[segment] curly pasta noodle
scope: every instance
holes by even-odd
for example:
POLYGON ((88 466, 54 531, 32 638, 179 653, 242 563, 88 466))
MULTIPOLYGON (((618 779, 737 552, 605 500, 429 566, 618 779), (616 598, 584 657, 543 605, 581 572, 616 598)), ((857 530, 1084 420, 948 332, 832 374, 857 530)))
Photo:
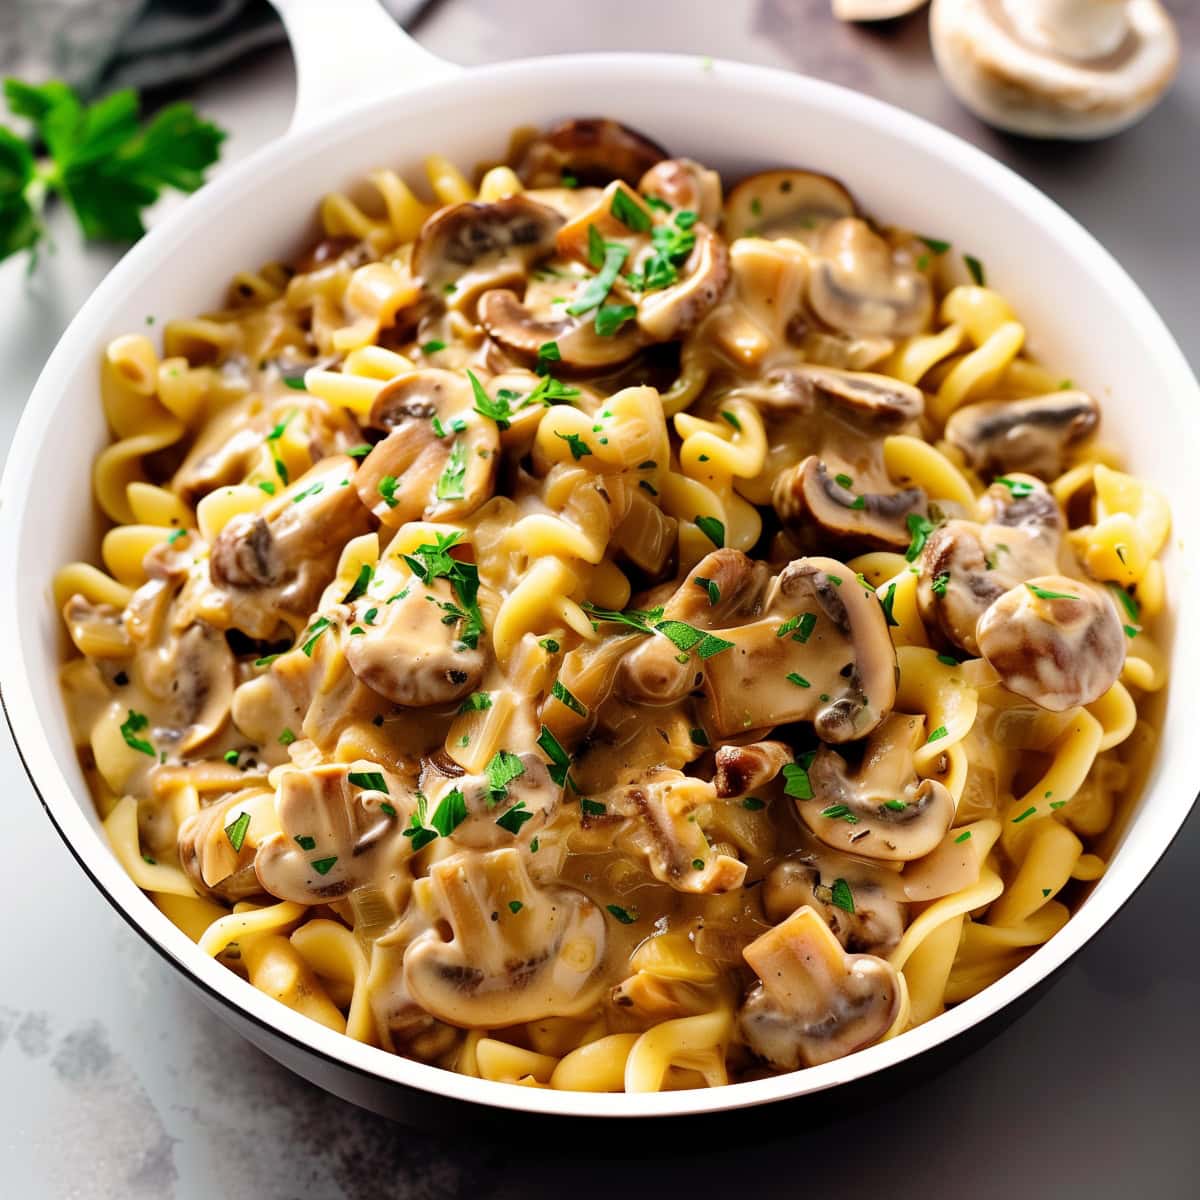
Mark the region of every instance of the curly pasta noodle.
POLYGON ((923 1023, 989 985, 1058 933, 1105 867, 1155 747, 1148 699, 1168 682, 1156 623, 1169 611, 1166 502, 1095 436, 1099 406, 1026 352, 1025 327, 1003 293, 981 285, 941 289, 925 242, 865 220, 840 184, 799 170, 754 175, 724 196, 717 176, 601 121, 584 147, 570 124, 475 175, 433 155, 419 184, 385 168, 318 205, 321 240, 291 258, 234 275, 223 308, 110 344, 101 361, 100 396, 113 439, 94 465, 97 505, 110 522, 93 563, 65 564, 52 586, 74 650, 61 675, 71 728, 113 852, 132 878, 199 947, 279 1002, 361 1043, 510 1085, 606 1092, 705 1087, 825 1062, 923 1023))

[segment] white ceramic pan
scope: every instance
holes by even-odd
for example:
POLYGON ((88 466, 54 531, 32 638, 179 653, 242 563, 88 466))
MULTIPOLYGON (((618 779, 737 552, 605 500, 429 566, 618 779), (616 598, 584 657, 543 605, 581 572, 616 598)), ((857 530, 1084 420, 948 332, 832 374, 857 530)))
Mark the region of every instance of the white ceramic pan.
POLYGON ((1142 293, 1110 256, 1069 216, 1013 173, 958 139, 910 115, 838 87, 772 70, 686 57, 620 54, 545 58, 465 71, 432 57, 399 32, 372 0, 281 0, 299 65, 299 98, 292 132, 229 171, 174 213, 125 257, 76 316, 45 368, 20 423, 0 492, 0 686, 13 737, 50 818, 97 887, 219 1012, 257 1045, 319 1085, 381 1111, 403 1113, 435 1107, 435 1097, 564 1116, 665 1116, 742 1108, 829 1089, 923 1056, 1010 1007, 1084 945, 1133 893, 1166 849, 1192 805, 1197 785, 1193 710, 1181 700, 1200 671, 1200 595, 1190 554, 1200 545, 1200 501, 1195 458, 1200 441, 1200 393, 1176 344, 1142 293), (869 212, 969 247, 1027 322, 1037 351, 1103 400, 1107 435, 1170 499, 1175 525, 1167 560, 1175 628, 1171 658, 1175 690, 1149 786, 1106 875, 1064 929, 1015 970, 973 998, 904 1036, 814 1069, 711 1090, 628 1096, 529 1089, 456 1075, 352 1042, 280 1005, 201 953, 129 880, 108 850, 76 762, 55 679, 64 640, 50 598, 50 578, 62 562, 95 553, 99 528, 90 491, 90 462, 107 440, 96 386, 98 357, 110 337, 144 328, 146 315, 191 314, 216 305, 232 272, 298 250, 318 197, 388 163, 417 178, 422 157, 436 150, 467 168, 503 148, 510 129, 570 115, 608 115, 639 129, 670 150, 721 168, 727 178, 772 165, 810 166, 844 179, 869 212))

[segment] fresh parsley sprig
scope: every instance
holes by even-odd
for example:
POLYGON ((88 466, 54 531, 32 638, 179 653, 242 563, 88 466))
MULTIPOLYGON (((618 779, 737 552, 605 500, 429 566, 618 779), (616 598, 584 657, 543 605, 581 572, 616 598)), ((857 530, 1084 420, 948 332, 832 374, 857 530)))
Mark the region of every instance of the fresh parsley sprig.
POLYGON ((71 88, 58 80, 36 85, 10 78, 4 82, 4 94, 12 114, 29 119, 47 156, 38 159, 28 143, 11 130, 0 125, 0 259, 26 249, 34 253, 47 234, 42 215, 47 198, 56 193, 70 205, 87 240, 134 241, 145 232, 142 215, 167 187, 190 194, 202 185, 206 169, 216 161, 226 133, 214 123, 202 120, 188 103, 179 102, 163 108, 144 124, 140 118, 137 92, 124 88, 86 107, 71 88))

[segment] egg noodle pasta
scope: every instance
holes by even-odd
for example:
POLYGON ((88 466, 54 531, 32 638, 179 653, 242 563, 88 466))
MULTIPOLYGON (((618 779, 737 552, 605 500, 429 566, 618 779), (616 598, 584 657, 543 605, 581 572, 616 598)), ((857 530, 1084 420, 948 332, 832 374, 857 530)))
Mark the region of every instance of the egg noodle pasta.
POLYGON ((1155 749, 1151 703, 1168 675, 1157 623, 1171 605, 1160 557, 1170 531, 1166 502, 1096 437, 1101 412, 1093 397, 1029 355, 1021 315, 946 243, 869 221, 839 182, 805 169, 766 170, 726 188, 716 173, 608 120, 578 119, 514 140, 508 160, 472 171, 435 154, 418 181, 385 167, 317 206, 321 237, 292 257, 236 273, 220 308, 111 342, 100 364, 100 398, 112 436, 93 471, 97 506, 109 522, 94 563, 65 563, 52 583, 72 649, 60 679, 71 728, 113 854, 162 912, 210 955, 281 1004, 368 1046, 511 1085, 613 1093, 713 1086, 828 1062, 928 1021, 997 980, 1058 933, 1103 871, 1155 749))

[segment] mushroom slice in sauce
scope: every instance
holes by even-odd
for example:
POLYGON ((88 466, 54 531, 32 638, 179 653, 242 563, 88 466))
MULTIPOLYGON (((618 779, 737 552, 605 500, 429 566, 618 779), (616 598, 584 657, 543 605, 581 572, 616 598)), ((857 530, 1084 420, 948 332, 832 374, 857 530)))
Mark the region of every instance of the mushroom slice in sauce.
POLYGON ((802 169, 763 171, 740 181, 730 192, 725 202, 723 217, 723 233, 731 240, 743 237, 785 237, 811 244, 826 225, 838 219, 855 216, 858 210, 851 194, 841 183, 831 177, 802 169))
POLYGON ((364 631, 345 638, 344 655, 353 674, 372 691, 398 704, 415 708, 444 704, 462 699, 479 685, 486 665, 484 650, 461 641, 461 620, 452 619, 461 610, 449 581, 441 578, 426 584, 414 579, 386 603, 364 597, 355 602, 353 627, 364 631), (365 609, 379 609, 372 623, 366 623, 365 609))
POLYGON ((1116 681, 1124 664, 1126 640, 1115 605, 1106 593, 1078 579, 1055 574, 1032 578, 1008 590, 988 608, 978 623, 979 652, 996 671, 1005 687, 1047 709, 1058 712, 1098 700, 1116 681))
POLYGON ((559 213, 525 195, 516 195, 490 203, 465 202, 440 209, 425 222, 413 246, 412 270, 433 297, 460 308, 482 292, 522 280, 533 264, 553 253, 556 233, 564 222, 559 213))
POLYGON ((117 660, 127 658, 133 653, 134 648, 122 620, 122 611, 113 605, 92 602, 77 592, 69 597, 63 608, 63 618, 72 640, 80 651, 94 658, 117 660))
POLYGON ((890 869, 820 846, 798 850, 775 863, 767 874, 763 890, 764 912, 773 922, 781 921, 803 906, 810 906, 818 912, 845 949, 852 952, 886 955, 897 945, 908 923, 909 909, 902 877, 890 869))
POLYGON ((657 766, 634 774, 631 778, 602 796, 605 812, 631 819, 628 828, 617 833, 617 843, 645 856, 654 876, 677 891, 698 894, 718 894, 739 888, 745 879, 746 865, 733 856, 712 849, 695 815, 697 809, 716 800, 712 784, 667 767, 657 766))
POLYGON ((220 797, 185 819, 179 827, 177 843, 180 865, 199 892, 216 896, 228 902, 236 902, 262 893, 263 889, 254 870, 254 865, 258 844, 252 827, 245 828, 240 835, 240 844, 236 849, 233 840, 225 831, 232 825, 236 826, 238 810, 243 810, 248 801, 271 794, 243 789, 220 797))
POLYGON ((852 770, 843 757, 825 745, 818 749, 807 770, 812 798, 795 800, 798 813, 811 832, 823 842, 837 849, 884 861, 910 861, 926 855, 939 844, 954 819, 955 803, 947 788, 938 781, 918 777, 913 762, 913 751, 925 741, 924 717, 893 713, 868 737, 859 766, 852 770))
POLYGON ((633 186, 656 163, 668 157, 666 151, 643 135, 611 119, 597 118, 572 118, 560 122, 527 144, 514 169, 528 188, 559 187, 565 174, 584 186, 602 186, 614 179, 621 179, 633 186))
POLYGON ((386 525, 394 528, 413 520, 447 521, 463 519, 485 502, 493 492, 498 459, 499 439, 496 424, 473 413, 473 391, 465 374, 430 368, 397 376, 380 391, 372 406, 368 424, 390 432, 363 460, 353 482, 364 505, 386 525))
POLYGON ((987 476, 1018 470, 1051 480, 1063 472, 1065 451, 1090 437, 1099 424, 1099 405, 1086 392, 1065 390, 1046 395, 1018 400, 986 401, 966 406, 953 413, 946 425, 945 438, 963 451, 970 467, 987 476))
POLYGON ((749 993, 739 1012, 739 1030, 752 1051, 778 1069, 792 1070, 837 1059, 881 1040, 899 1021, 905 1008, 903 987, 894 968, 882 958, 867 954, 848 954, 815 910, 807 905, 745 947, 744 957, 761 981, 749 993))
POLYGON ((951 520, 929 532, 917 561, 918 571, 917 600, 923 621, 970 655, 978 655, 977 626, 986 609, 1013 586, 1030 577, 1057 572, 1062 518, 1057 502, 1041 482, 1025 476, 1012 476, 1008 484, 994 483, 979 503, 983 524, 962 520, 951 520))
POLYGON ((794 560, 771 583, 764 598, 762 618, 738 628, 721 630, 720 636, 734 643, 731 648, 714 655, 705 662, 703 722, 710 735, 722 738, 795 721, 811 721, 821 740, 838 743, 863 737, 883 721, 895 702, 895 653, 875 592, 863 586, 847 567, 833 559, 813 557, 794 560))
POLYGON ((298 626, 307 620, 321 592, 334 576, 343 545, 370 528, 370 518, 352 484, 356 464, 348 456, 338 455, 323 459, 258 512, 233 516, 213 543, 210 560, 211 583, 223 594, 226 623, 257 639, 272 637, 282 619, 298 626))
POLYGON ((698 223, 694 228, 695 246, 680 270, 680 280, 666 288, 642 293, 637 303, 639 327, 646 336, 657 342, 668 341, 682 336, 691 330, 718 302, 730 279, 729 253, 723 240, 707 226, 698 223))
POLYGON ((268 835, 259 846, 253 865, 263 890, 280 899, 309 904, 327 902, 394 873, 411 852, 410 842, 402 833, 415 805, 402 779, 370 762, 328 764, 286 771, 280 776, 274 805, 280 833, 268 835), (386 790, 369 785, 382 781, 386 790))
POLYGON ((928 279, 918 268, 910 249, 894 247, 861 219, 847 218, 832 223, 822 233, 816 245, 817 255, 809 275, 808 298, 814 312, 827 326, 844 333, 862 336, 902 337, 917 333, 928 326, 933 310, 933 293, 928 279))
POLYGON ((644 174, 638 184, 638 191, 643 195, 656 198, 679 210, 695 212, 700 222, 712 228, 716 227, 722 216, 722 184, 718 173, 688 158, 676 158, 659 161, 644 174))
POLYGON ((764 741, 745 745, 727 745, 719 747, 714 755, 716 770, 713 781, 717 798, 725 798, 744 796, 767 785, 793 760, 792 750, 784 743, 775 741, 764 741))
POLYGON ((228 718, 234 692, 234 660, 226 639, 208 623, 197 621, 170 635, 162 642, 138 656, 138 677, 144 688, 158 702, 155 729, 156 744, 173 747, 182 755, 193 751, 218 732, 228 718))
POLYGON ((518 849, 507 847, 484 852, 466 850, 435 863, 430 870, 430 902, 440 918, 435 927, 417 936, 405 951, 404 986, 420 1006, 443 1021, 464 1028, 489 1028, 583 1013, 598 1000, 604 985, 606 929, 602 911, 582 893, 568 887, 539 887, 532 883, 518 849))

